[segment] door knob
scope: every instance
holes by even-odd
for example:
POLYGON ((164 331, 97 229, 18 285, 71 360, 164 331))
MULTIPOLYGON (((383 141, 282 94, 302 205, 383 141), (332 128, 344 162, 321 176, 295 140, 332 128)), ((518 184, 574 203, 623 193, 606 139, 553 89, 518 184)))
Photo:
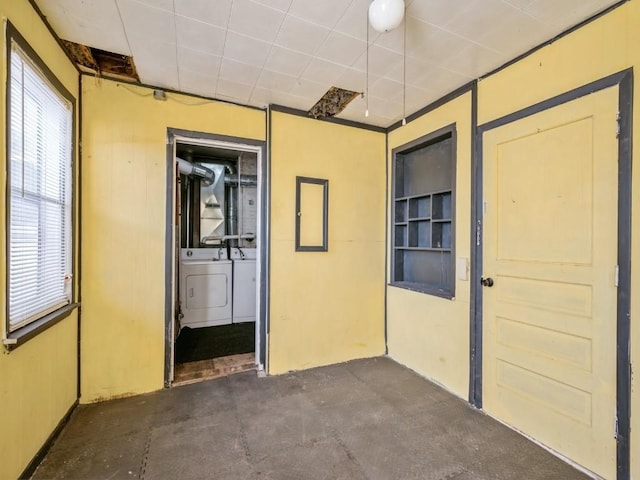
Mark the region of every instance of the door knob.
POLYGON ((487 287, 492 287, 494 284, 494 280, 491 278, 490 277, 486 278, 482 277, 481 280, 481 285, 487 287))

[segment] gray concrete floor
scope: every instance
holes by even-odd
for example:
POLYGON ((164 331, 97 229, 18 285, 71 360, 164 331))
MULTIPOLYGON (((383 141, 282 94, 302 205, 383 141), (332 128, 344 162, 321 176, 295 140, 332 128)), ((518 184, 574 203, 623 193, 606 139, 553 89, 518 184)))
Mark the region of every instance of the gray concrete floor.
POLYGON ((256 479, 299 480, 422 479, 445 480, 498 479, 584 479, 588 478, 523 437, 474 409, 464 402, 387 358, 375 358, 272 377, 258 378, 254 371, 141 396, 78 407, 67 425, 34 475, 34 479, 256 479))

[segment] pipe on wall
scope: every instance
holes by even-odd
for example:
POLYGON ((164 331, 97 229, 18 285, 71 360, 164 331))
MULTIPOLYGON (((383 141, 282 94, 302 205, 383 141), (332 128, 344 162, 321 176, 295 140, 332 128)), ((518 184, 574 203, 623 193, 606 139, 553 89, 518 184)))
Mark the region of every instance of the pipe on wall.
POLYGON ((226 214, 227 236, 229 237, 229 241, 228 245, 232 247, 238 247, 238 242, 237 238, 238 230, 238 211, 237 200, 238 190, 236 185, 228 184, 226 190, 227 195, 226 202, 227 210, 226 214))
POLYGON ((246 175, 230 174, 226 174, 224 178, 225 184, 229 184, 252 187, 257 187, 257 175, 246 175))

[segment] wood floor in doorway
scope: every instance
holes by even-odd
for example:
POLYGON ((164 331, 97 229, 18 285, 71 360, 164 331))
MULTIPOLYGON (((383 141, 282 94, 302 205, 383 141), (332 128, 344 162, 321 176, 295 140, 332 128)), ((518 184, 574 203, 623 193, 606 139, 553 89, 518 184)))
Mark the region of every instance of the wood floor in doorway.
POLYGON ((217 358, 179 364, 175 364, 173 386, 185 385, 226 376, 232 374, 252 370, 256 368, 255 363, 255 353, 248 353, 233 355, 217 358))

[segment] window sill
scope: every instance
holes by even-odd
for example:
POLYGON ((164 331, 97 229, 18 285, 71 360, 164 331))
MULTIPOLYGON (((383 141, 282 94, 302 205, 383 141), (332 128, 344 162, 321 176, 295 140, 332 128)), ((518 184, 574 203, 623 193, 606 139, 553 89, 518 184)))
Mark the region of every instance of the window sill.
POLYGON ((22 345, 42 332, 55 325, 70 315, 73 311, 79 307, 79 303, 71 303, 13 332, 7 334, 7 338, 2 340, 6 349, 11 351, 22 345))
POLYGON ((426 284, 407 282, 392 282, 387 285, 394 287, 431 295, 434 296, 449 300, 454 300, 453 292, 449 291, 442 290, 426 284))

